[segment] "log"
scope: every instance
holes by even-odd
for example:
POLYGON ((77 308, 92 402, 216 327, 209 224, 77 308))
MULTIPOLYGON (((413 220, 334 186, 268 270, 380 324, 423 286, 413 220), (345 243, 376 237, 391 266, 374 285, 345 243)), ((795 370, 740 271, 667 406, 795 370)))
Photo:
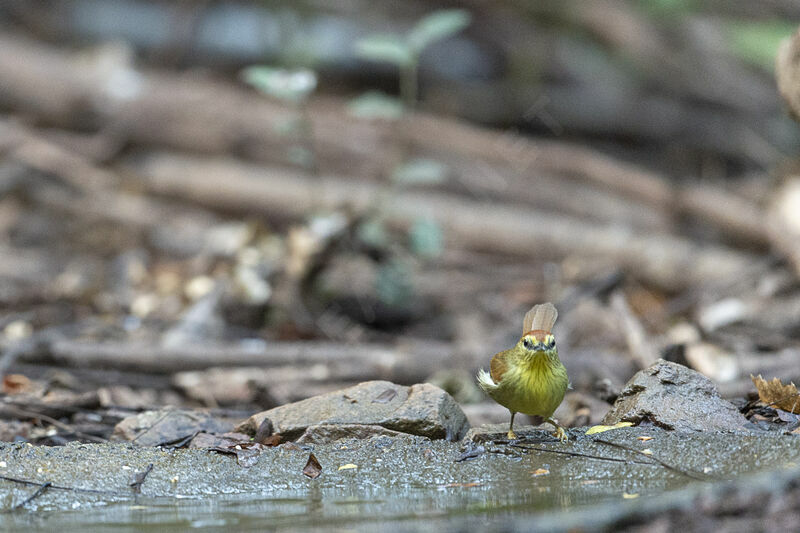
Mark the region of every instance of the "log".
MULTIPOLYGON (((274 126, 292 117, 291 111, 240 87, 191 75, 143 73, 122 62, 110 68, 102 61, 77 60, 72 54, 0 31, 0 80, 0 104, 21 111, 47 123, 69 128, 109 129, 123 142, 219 154, 239 154, 256 160, 289 164, 287 151, 293 141, 276 133, 274 126), (123 73, 131 83, 124 95, 114 91, 114 82, 123 73)), ((518 202, 520 190, 536 190, 534 176, 552 174, 585 181, 646 206, 639 211, 687 213, 720 227, 721 231, 761 243, 766 242, 766 231, 761 223, 742 224, 735 209, 717 209, 708 217, 709 204, 684 203, 693 193, 676 194, 663 176, 617 160, 596 151, 562 141, 539 141, 514 134, 466 125, 447 119, 418 113, 398 125, 381 121, 353 120, 339 100, 316 98, 310 108, 319 168, 331 172, 367 178, 385 174, 396 162, 396 146, 412 146, 476 168, 486 164, 512 185, 501 198, 518 202)), ((568 213, 575 210, 568 201, 563 204, 568 213)), ((554 208, 560 210, 559 195, 555 195, 554 208)), ((737 207, 745 201, 731 196, 737 207)), ((589 200, 586 211, 594 211, 589 200)))
MULTIPOLYGON (((751 255, 720 246, 699 245, 682 238, 665 234, 638 234, 625 228, 603 226, 560 215, 492 203, 469 201, 449 194, 408 190, 394 194, 383 212, 385 220, 399 227, 406 227, 418 216, 429 216, 443 228, 449 246, 534 258, 538 260, 562 258, 573 254, 610 259, 641 279, 672 290, 699 285, 721 278, 735 279, 747 274, 756 260, 751 255)), ((208 206, 243 213, 254 213, 273 218, 298 218, 315 209, 323 208, 332 209, 347 207, 360 212, 370 209, 385 192, 379 185, 355 182, 332 176, 308 177, 286 170, 244 164, 230 159, 189 157, 163 153, 152 153, 128 161, 131 171, 139 174, 146 189, 153 193, 186 199, 208 206)))
POLYGON ((252 346, 241 344, 204 344, 164 347, 156 344, 136 342, 103 342, 61 340, 51 343, 48 349, 23 355, 20 360, 25 362, 54 363, 71 367, 129 369, 139 372, 169 373, 218 367, 284 367, 289 365, 310 367, 317 365, 353 369, 334 372, 338 376, 353 377, 356 373, 366 379, 385 379, 403 383, 414 383, 422 381, 439 369, 454 365, 463 365, 462 355, 453 352, 450 344, 431 341, 405 341, 388 346, 373 344, 352 345, 343 343, 317 342, 269 342, 252 346))

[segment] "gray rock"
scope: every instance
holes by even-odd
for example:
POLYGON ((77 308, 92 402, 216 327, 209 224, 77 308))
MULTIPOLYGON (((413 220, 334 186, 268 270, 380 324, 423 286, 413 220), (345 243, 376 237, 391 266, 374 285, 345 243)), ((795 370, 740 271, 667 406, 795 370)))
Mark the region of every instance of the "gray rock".
POLYGON ((156 446, 172 444, 192 437, 200 432, 213 433, 225 433, 231 430, 232 424, 216 419, 206 412, 200 411, 173 409, 164 409, 155 411, 146 411, 124 419, 116 425, 110 440, 119 441, 130 441, 142 446, 156 446))
POLYGON ((698 431, 748 431, 752 426, 734 405, 720 397, 712 381, 698 372, 678 364, 659 359, 651 366, 635 374, 622 390, 618 399, 603 420, 603 424, 612 425, 622 421, 637 423, 645 421, 667 429, 698 431))
POLYGON ((319 424, 307 427, 304 433, 298 438, 296 442, 302 444, 320 444, 329 443, 343 439, 364 439, 379 436, 399 437, 407 434, 385 428, 379 425, 351 424, 319 424))
POLYGON ((311 425, 372 425, 399 432, 439 439, 457 440, 462 438, 469 427, 466 417, 459 406, 447 392, 429 384, 418 384, 408 387, 385 381, 368 381, 349 388, 317 396, 255 414, 238 426, 236 430, 253 435, 263 419, 268 418, 272 420, 275 432, 290 440, 300 437, 311 425))

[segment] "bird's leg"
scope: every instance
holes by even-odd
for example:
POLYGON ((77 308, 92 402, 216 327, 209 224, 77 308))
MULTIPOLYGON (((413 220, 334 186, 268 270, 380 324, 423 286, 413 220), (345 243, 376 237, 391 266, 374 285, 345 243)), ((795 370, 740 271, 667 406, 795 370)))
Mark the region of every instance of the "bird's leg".
POLYGON ((562 427, 555 421, 551 418, 549 418, 545 421, 551 424, 556 428, 554 435, 557 438, 562 442, 568 442, 568 437, 563 427, 562 427))
POLYGON ((509 440, 515 440, 517 439, 517 435, 513 432, 513 426, 514 418, 516 413, 514 411, 510 411, 511 413, 511 417, 509 429, 507 436, 509 440))

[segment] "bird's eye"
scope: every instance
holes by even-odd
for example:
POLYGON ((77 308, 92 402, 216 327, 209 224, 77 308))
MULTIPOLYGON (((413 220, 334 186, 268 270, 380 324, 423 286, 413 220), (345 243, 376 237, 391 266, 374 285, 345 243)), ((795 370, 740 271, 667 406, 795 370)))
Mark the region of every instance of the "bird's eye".
POLYGON ((548 343, 548 347, 550 348, 554 348, 555 346, 555 338, 551 336, 549 341, 548 343))
POLYGON ((526 349, 531 350, 533 347, 533 342, 528 338, 527 338, 523 340, 523 344, 526 349))

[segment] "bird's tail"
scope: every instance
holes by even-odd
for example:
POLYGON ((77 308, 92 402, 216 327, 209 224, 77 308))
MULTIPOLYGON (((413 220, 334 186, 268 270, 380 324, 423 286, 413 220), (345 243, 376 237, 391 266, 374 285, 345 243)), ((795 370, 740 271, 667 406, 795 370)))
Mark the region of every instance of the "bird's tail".
POLYGON ((477 375, 477 380, 480 387, 485 391, 493 390, 497 387, 490 374, 490 373, 483 369, 480 369, 477 375))

